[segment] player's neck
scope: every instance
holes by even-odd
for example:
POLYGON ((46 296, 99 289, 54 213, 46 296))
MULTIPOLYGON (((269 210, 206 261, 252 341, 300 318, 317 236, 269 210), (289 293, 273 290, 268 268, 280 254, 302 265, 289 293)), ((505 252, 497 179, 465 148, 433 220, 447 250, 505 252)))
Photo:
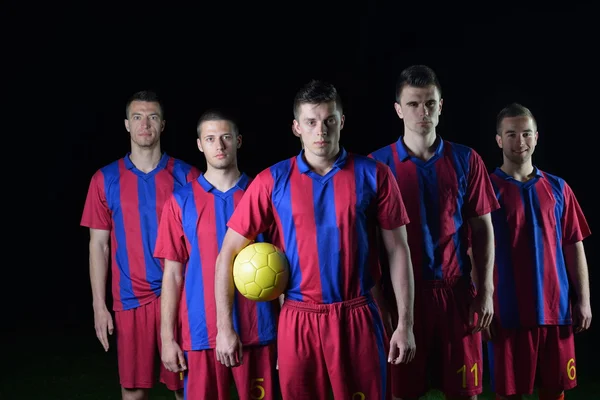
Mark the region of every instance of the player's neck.
POLYGON ((333 167, 337 159, 340 154, 339 146, 337 150, 332 155, 324 156, 319 156, 315 155, 309 151, 304 151, 303 154, 304 160, 309 166, 312 171, 322 176, 326 175, 333 167))
POLYGON ((514 163, 509 160, 505 159, 502 166, 501 165, 501 170, 513 178, 518 181, 525 182, 531 179, 535 176, 535 171, 531 159, 525 163, 519 164, 514 163))
POLYGON ((241 173, 237 167, 237 165, 234 165, 229 168, 224 169, 220 169, 214 168, 207 164, 207 169, 204 175, 205 179, 214 187, 221 192, 226 192, 236 185, 241 175, 241 173))
POLYGON ((144 148, 136 146, 132 146, 131 150, 130 159, 137 169, 145 173, 151 172, 153 170, 157 167, 162 157, 161 149, 159 144, 152 147, 144 148))
POLYGON ((403 137, 403 141, 411 156, 416 157, 422 160, 426 161, 434 156, 438 142, 438 137, 435 130, 424 135, 413 132, 407 130, 403 137))

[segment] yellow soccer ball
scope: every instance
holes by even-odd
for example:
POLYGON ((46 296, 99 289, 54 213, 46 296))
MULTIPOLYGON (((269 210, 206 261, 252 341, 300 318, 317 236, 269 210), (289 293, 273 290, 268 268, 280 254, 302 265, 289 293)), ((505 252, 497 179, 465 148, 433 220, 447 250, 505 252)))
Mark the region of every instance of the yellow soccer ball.
POLYGON ((233 263, 233 275, 235 286, 240 293, 247 298, 254 301, 270 301, 275 299, 284 292, 288 282, 289 276, 289 265, 286 257, 282 250, 272 244, 263 242, 256 242, 250 244, 239 252, 233 263))

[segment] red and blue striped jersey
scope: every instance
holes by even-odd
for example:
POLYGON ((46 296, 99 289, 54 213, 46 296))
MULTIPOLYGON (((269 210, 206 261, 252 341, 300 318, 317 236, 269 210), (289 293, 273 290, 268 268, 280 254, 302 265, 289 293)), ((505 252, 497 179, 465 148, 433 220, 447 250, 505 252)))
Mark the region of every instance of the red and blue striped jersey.
POLYGON ((526 182, 517 181, 498 168, 491 174, 492 183, 501 208, 492 213, 496 244, 494 277, 495 285, 494 299, 495 313, 504 328, 532 327, 542 325, 567 325, 572 323, 569 296, 570 289, 563 249, 565 245, 581 241, 591 234, 588 224, 572 190, 564 180, 535 168, 535 177, 526 182))
POLYGON ((164 203, 175 189, 198 177, 201 173, 198 169, 182 161, 163 154, 156 168, 147 174, 138 170, 132 162, 129 153, 123 158, 115 161, 97 171, 91 179, 80 225, 90 228, 110 231, 112 289, 113 309, 117 311, 132 309, 148 303, 160 295, 162 281, 163 265, 153 254, 161 214, 164 203))
MULTIPOLYGON (((159 258, 177 261, 184 265, 184 283, 179 306, 179 318, 182 330, 182 349, 187 351, 211 349, 215 348, 217 331, 215 292, 215 265, 227 228, 227 222, 243 195, 250 181, 247 175, 243 174, 235 186, 226 192, 219 191, 202 176, 175 192, 165 204, 154 255, 159 258)), ((233 318, 234 328, 244 345, 263 345, 276 339, 276 313, 278 309, 278 301, 256 302, 245 298, 236 289, 233 304, 233 318)), ((261 234, 256 241, 265 241, 261 234)))
POLYGON ((407 227, 408 240, 414 271, 415 282, 452 279, 463 276, 469 276, 472 268, 467 252, 468 248, 468 219, 489 213, 499 207, 485 165, 480 157, 472 148, 440 139, 433 157, 427 161, 411 156, 401 137, 398 141, 375 151, 369 156, 384 163, 390 167, 398 183, 411 222, 407 227))
POLYGON ((228 223, 229 227, 249 239, 264 231, 274 222, 279 246, 284 250, 290 265, 290 278, 285 295, 292 300, 326 304, 348 300, 369 294, 374 284, 381 276, 376 243, 376 230, 378 225, 384 229, 395 229, 409 222, 398 187, 389 168, 385 165, 363 156, 348 153, 342 148, 331 170, 323 176, 313 172, 303 158, 303 151, 297 156, 280 162, 261 172, 252 183, 228 223))

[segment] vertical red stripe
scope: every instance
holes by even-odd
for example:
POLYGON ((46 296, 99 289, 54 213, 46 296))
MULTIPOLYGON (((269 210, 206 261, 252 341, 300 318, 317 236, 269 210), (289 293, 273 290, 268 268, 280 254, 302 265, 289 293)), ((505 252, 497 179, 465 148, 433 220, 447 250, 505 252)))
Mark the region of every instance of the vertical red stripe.
MULTIPOLYGON (((354 168, 354 161, 353 157, 349 156, 346 161, 346 165, 343 170, 338 171, 333 177, 335 209, 337 226, 340 234, 339 239, 340 248, 336 249, 332 249, 332 251, 338 251, 340 255, 340 288, 345 291, 341 293, 342 298, 347 299, 355 298, 361 296, 361 277, 357 275, 360 272, 355 261, 357 256, 356 250, 359 247, 356 223, 356 178, 354 168), (349 282, 353 282, 356 284, 351 286, 349 282)), ((367 263, 363 266, 366 268, 372 267, 367 263)))
POLYGON ((414 273, 414 280, 419 283, 422 279, 422 265, 423 243, 420 208, 420 202, 419 185, 416 165, 412 162, 402 162, 399 157, 396 144, 392 144, 391 147, 394 161, 395 173, 396 178, 410 222, 406 227, 407 231, 407 240, 409 244, 414 273))
POLYGON ((317 303, 322 303, 322 291, 318 253, 316 224, 314 211, 313 188, 313 182, 311 178, 306 175, 300 174, 296 165, 293 165, 290 177, 291 203, 291 210, 295 224, 298 252, 299 266, 302 272, 302 279, 300 285, 300 292, 306 294, 308 298, 313 298, 317 303))
POLYGON ((536 304, 536 299, 534 295, 535 287, 533 271, 530 267, 533 263, 532 254, 533 250, 530 245, 529 230, 522 226, 527 224, 525 210, 523 200, 518 185, 503 185, 504 190, 501 191, 501 195, 505 204, 511 204, 510 214, 507 216, 508 220, 509 232, 511 233, 510 244, 513 251, 511 257, 515 288, 518 299, 520 322, 525 325, 530 321, 536 320, 535 309, 531 304, 536 304))
POLYGON ((556 269, 556 251, 557 247, 556 224, 560 222, 555 220, 555 212, 556 201, 551 188, 547 186, 547 179, 540 179, 531 190, 535 190, 539 201, 539 206, 538 210, 543 216, 537 218, 538 222, 543 224, 541 235, 543 235, 543 290, 540 294, 544 307, 543 313, 545 320, 553 319, 559 314, 560 306, 560 293, 558 289, 561 287, 556 269))
MULTIPOLYGON (((204 292, 205 314, 207 328, 207 332, 211 347, 215 346, 214 339, 217 333, 216 326, 216 311, 214 287, 215 275, 215 263, 218 253, 218 247, 215 236, 211 237, 208 235, 205 237, 200 236, 198 239, 198 245, 201 262, 203 285, 204 292)), ((203 226, 215 227, 215 228, 209 228, 209 232, 216 230, 216 219, 214 203, 213 196, 209 196, 203 195, 203 189, 198 182, 192 185, 195 205, 198 215, 198 220, 201 221, 203 226)))
MULTIPOLYGON (((256 343, 260 341, 257 322, 258 318, 256 302, 247 299, 236 290, 235 294, 237 298, 237 303, 238 307, 237 312, 239 326, 243 328, 241 332, 241 340, 245 342, 256 343)), ((234 204, 236 208, 244 193, 242 190, 237 190, 233 195, 234 204)))
POLYGON ((132 288, 135 297, 139 299, 151 292, 151 288, 147 282, 146 276, 145 257, 143 253, 144 246, 142 236, 139 208, 138 179, 137 175, 127 170, 123 160, 119 160, 120 178, 120 203, 126 238, 126 246, 129 268, 129 273, 132 283, 132 288))
POLYGON ((442 279, 461 276, 462 273, 459 262, 459 252, 461 250, 456 248, 453 235, 456 234, 457 228, 454 220, 454 216, 457 211, 457 202, 459 194, 458 180, 455 167, 452 161, 452 147, 448 145, 444 149, 443 157, 436 162, 435 166, 438 185, 439 205, 439 223, 440 241, 439 247, 442 251, 440 260, 443 260, 442 267, 442 279), (441 242, 442 240, 447 241, 447 243, 441 242))

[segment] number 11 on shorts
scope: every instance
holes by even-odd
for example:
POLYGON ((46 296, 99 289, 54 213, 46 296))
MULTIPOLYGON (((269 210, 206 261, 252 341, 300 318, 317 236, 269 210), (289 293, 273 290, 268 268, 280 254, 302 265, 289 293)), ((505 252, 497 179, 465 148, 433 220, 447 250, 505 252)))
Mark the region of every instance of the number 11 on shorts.
MULTIPOLYGON (((467 367, 468 366, 464 365, 456 371, 457 374, 461 374, 462 382, 462 388, 466 388, 467 384, 467 367)), ((470 369, 469 371, 472 376, 473 376, 474 385, 476 388, 479 384, 478 379, 478 366, 476 362, 470 369)))

